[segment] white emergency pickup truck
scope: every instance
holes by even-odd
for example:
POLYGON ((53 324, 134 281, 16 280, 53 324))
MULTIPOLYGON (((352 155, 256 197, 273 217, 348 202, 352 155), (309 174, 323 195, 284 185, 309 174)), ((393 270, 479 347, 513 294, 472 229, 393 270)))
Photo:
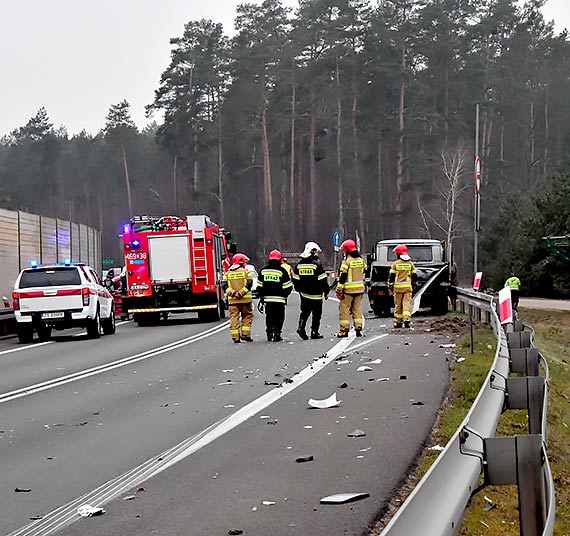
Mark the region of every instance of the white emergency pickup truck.
POLYGON ((41 341, 50 340, 52 329, 61 330, 76 327, 86 327, 88 338, 99 338, 101 334, 109 335, 115 333, 115 315, 113 298, 107 289, 103 286, 97 273, 89 266, 82 264, 72 264, 67 262, 63 265, 35 265, 21 271, 16 281, 12 296, 14 312, 17 323, 17 332, 20 343, 31 343, 35 331, 41 341))

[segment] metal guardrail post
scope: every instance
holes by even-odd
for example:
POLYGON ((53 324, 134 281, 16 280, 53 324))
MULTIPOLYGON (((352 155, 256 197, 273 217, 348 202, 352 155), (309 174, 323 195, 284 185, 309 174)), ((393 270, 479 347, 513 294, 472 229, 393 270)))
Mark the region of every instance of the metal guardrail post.
POLYGON ((525 376, 539 376, 539 366, 540 358, 538 349, 534 348, 511 348, 509 351, 510 364, 511 372, 521 374, 525 376))
POLYGON ((534 377, 507 378, 505 404, 507 409, 528 409, 529 431, 530 434, 538 434, 542 433, 543 400, 545 395, 545 378, 538 376, 534 377))

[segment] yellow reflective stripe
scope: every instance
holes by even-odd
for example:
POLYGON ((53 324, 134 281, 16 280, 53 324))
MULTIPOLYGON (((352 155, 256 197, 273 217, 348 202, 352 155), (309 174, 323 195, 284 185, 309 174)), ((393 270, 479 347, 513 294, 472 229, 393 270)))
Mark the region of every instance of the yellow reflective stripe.
POLYGON ((292 286, 292 282, 290 281, 287 282, 283 284, 283 289, 284 289, 288 288, 292 286))
POLYGON ((298 280, 299 279, 301 278, 295 273, 294 275, 293 273, 293 278, 298 280))
POLYGON ((406 263, 406 264, 401 263, 396 266, 396 269, 402 271, 402 270, 406 270, 410 271, 412 269, 411 264, 406 263))
POLYGON ((251 327, 249 326, 242 326, 241 331, 242 329, 242 333, 247 333, 248 335, 251 331, 251 327))
POLYGON ((263 298, 266 303, 286 303, 286 301, 284 297, 274 296, 266 296, 263 298))
POLYGON ((303 298, 317 300, 322 300, 322 295, 314 295, 306 294, 301 292, 300 294, 303 298))
POLYGON ((243 272, 239 271, 240 272, 230 272, 226 273, 227 277, 228 281, 229 280, 246 279, 245 275, 243 272))
POLYGON ((404 315, 399 313, 395 313, 395 318, 400 319, 398 318, 403 318, 404 315))
POLYGON ((343 328, 345 327, 349 327, 350 325, 350 320, 340 320, 339 322, 341 327, 343 328))
POLYGON ((239 329, 231 329, 230 332, 231 335, 239 335, 239 329))
POLYGON ((318 276, 318 280, 324 279, 327 278, 327 274, 325 273, 322 274, 318 276))
POLYGON ((396 281, 395 283, 394 281, 394 287, 402 288, 405 287, 410 287, 411 289, 411 283, 409 282, 400 282, 396 281))

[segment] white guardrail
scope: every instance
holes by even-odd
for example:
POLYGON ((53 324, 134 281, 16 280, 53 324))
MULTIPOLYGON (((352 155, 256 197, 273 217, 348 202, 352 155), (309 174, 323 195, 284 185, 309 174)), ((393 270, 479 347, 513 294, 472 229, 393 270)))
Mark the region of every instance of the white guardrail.
POLYGON ((554 530, 555 508, 554 484, 547 456, 547 411, 549 376, 547 363, 532 343, 534 332, 519 321, 502 327, 496 312, 496 302, 492 296, 457 288, 457 300, 468 306, 471 319, 474 309, 478 318, 484 312, 492 325, 497 341, 497 348, 492 366, 474 403, 458 429, 425 475, 383 531, 382 536, 408 536, 412 535, 433 536, 455 535, 459 532, 470 498, 485 486, 514 484, 518 485, 520 530, 522 536, 552 535, 554 530), (494 437, 501 413, 508 409, 528 409, 529 434, 510 437, 494 437), (483 484, 479 485, 482 474, 483 484), (510 373, 518 375, 509 377, 510 373))

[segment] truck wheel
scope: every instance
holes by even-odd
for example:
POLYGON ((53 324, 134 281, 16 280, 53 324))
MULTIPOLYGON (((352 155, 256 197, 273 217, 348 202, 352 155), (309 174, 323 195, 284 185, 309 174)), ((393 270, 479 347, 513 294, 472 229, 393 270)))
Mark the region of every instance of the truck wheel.
POLYGON ((101 321, 103 333, 105 335, 113 335, 116 331, 116 327, 115 312, 114 307, 112 307, 110 317, 101 321))
POLYGON ((431 309, 431 313, 438 316, 447 314, 448 310, 448 300, 447 296, 443 296, 436 299, 433 303, 431 309))
POLYGON ((18 326, 18 329, 17 334, 19 342, 23 344, 28 344, 32 342, 33 342, 33 330, 32 328, 27 326, 23 327, 18 326))
POLYGON ((51 339, 52 329, 52 327, 43 325, 38 328, 38 336, 39 340, 43 342, 47 341, 51 339))
POLYGON ((101 334, 101 324, 99 310, 98 308, 94 319, 88 320, 86 328, 87 328, 87 334, 88 338, 92 339, 96 339, 100 338, 101 334))

